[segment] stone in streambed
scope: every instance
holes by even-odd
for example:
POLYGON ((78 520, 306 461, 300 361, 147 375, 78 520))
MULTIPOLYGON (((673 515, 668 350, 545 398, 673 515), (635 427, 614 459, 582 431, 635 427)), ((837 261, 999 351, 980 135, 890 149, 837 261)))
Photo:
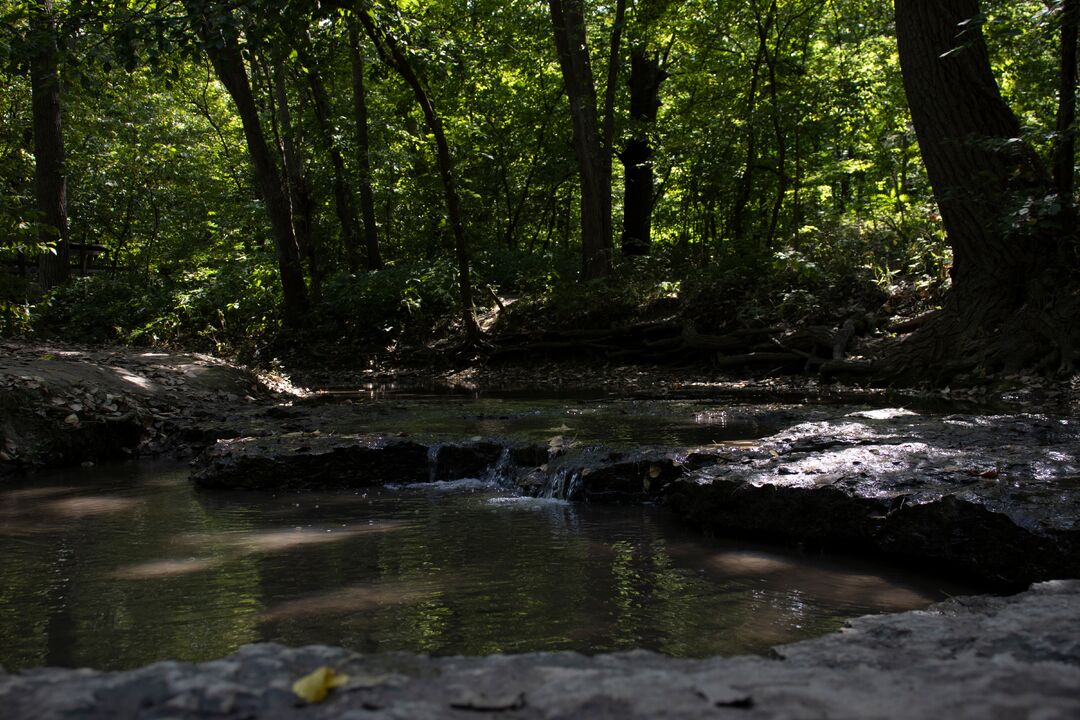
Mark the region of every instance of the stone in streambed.
POLYGON ((419 482, 429 479, 427 446, 408 439, 379 436, 332 436, 313 433, 297 433, 292 435, 220 440, 196 460, 192 480, 201 487, 229 489, 291 489, 363 487, 391 482, 419 482))

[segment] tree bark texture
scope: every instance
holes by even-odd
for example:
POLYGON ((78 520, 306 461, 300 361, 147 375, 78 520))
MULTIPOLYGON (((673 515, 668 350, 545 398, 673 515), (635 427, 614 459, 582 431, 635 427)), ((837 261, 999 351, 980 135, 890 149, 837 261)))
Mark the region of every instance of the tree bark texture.
POLYGON ((350 16, 349 27, 354 116, 357 151, 356 158, 361 210, 366 250, 366 262, 368 271, 382 268, 382 263, 378 231, 375 215, 370 156, 370 144, 366 90, 364 78, 364 62, 360 47, 359 32, 355 18, 350 16))
POLYGON ((36 205, 39 213, 37 237, 40 244, 51 244, 54 250, 40 254, 38 261, 39 284, 44 291, 67 280, 70 274, 66 173, 60 98, 58 27, 52 0, 36 0, 30 10, 32 119, 35 166, 34 176, 36 205))
POLYGON ((1041 203, 1054 194, 1054 182, 1031 147, 1020 138, 1020 124, 1003 99, 993 75, 980 25, 979 0, 895 0, 896 27, 901 68, 915 131, 953 253, 952 287, 943 312, 913 334, 895 357, 884 362, 883 373, 894 378, 935 375, 942 381, 957 373, 975 370, 1013 372, 1022 368, 1050 369, 1071 366, 1075 339, 1076 283, 1063 254, 1059 228, 1039 213, 1041 203))
POLYGON ((631 67, 629 76, 631 128, 630 135, 621 154, 621 160, 624 166, 624 211, 621 247, 623 254, 629 256, 648 255, 651 249, 651 220, 654 197, 654 178, 650 132, 655 122, 660 107, 659 90, 668 73, 662 68, 658 55, 648 55, 642 48, 631 51, 631 67))
POLYGON ((266 140, 245 66, 236 31, 230 28, 228 22, 232 18, 215 18, 216 22, 211 24, 208 12, 226 13, 231 12, 223 7, 212 8, 211 4, 197 0, 185 0, 185 7, 219 79, 233 100, 241 120, 258 187, 266 208, 277 255, 283 291, 283 306, 286 323, 294 327, 302 324, 309 307, 297 242, 293 230, 290 204, 284 190, 285 186, 266 140))
POLYGON ((583 276, 587 280, 605 277, 611 274, 612 229, 610 156, 606 159, 598 116, 596 88, 589 55, 581 0, 549 0, 555 43, 569 103, 573 129, 573 141, 579 169, 581 189, 581 225, 583 256, 583 276))
POLYGON ((953 253, 953 295, 961 308, 1004 303, 1013 308, 1022 303, 1039 254, 1033 237, 1010 230, 1022 216, 1012 214, 1034 191, 1047 189, 1050 184, 1033 151, 1020 138, 1020 123, 1004 101, 993 74, 980 25, 979 0, 895 0, 898 45, 905 88, 918 141, 953 253))

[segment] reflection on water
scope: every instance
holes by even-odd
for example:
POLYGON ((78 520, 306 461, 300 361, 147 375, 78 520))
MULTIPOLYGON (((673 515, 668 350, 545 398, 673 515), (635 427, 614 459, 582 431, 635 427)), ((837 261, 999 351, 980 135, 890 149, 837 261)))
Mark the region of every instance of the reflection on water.
POLYGON ((390 395, 364 399, 354 404, 347 393, 321 395, 317 402, 334 406, 337 410, 325 424, 320 416, 320 429, 347 432, 369 431, 431 435, 457 438, 473 436, 507 436, 546 444, 552 437, 559 436, 567 443, 598 443, 620 447, 648 445, 689 446, 765 437, 799 420, 818 420, 842 414, 853 408, 785 405, 733 405, 717 411, 714 404, 690 400, 564 399, 445 396, 434 397, 390 395))
POLYGON ((204 660, 221 656, 250 641, 271 640, 290 644, 331 643, 362 651, 401 650, 440 654, 575 650, 592 653, 642 647, 678 656, 763 652, 771 645, 814 636, 838 628, 845 618, 865 613, 915 608, 968 589, 882 570, 862 562, 829 560, 740 544, 707 541, 672 525, 654 508, 593 507, 554 500, 513 498, 477 481, 338 493, 293 494, 199 493, 190 488, 183 467, 130 465, 118 468, 81 470, 0 490, 0 664, 10 670, 46 664, 126 669, 159 659, 204 660))

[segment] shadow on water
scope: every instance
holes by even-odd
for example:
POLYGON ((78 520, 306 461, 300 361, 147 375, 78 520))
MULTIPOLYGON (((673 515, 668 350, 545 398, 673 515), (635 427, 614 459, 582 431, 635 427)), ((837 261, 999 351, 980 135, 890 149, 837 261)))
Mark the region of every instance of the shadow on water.
POLYGON ((164 464, 133 464, 111 468, 79 469, 0 490, 0 664, 10 670, 42 665, 130 668, 164 658, 196 661, 219 657, 250 641, 269 640, 291 644, 332 643, 363 651, 400 650, 444 654, 572 650, 593 653, 642 647, 678 656, 764 652, 772 645, 833 631, 852 615, 914 608, 971 588, 877 567, 860 560, 812 557, 771 547, 709 541, 678 526, 657 508, 573 505, 557 500, 515 497, 479 481, 303 494, 197 493, 186 480, 187 468, 164 464))

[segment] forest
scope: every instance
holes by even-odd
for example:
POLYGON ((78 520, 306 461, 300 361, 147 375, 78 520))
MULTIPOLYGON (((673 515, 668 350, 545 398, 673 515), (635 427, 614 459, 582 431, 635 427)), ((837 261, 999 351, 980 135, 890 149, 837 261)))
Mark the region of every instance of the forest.
POLYGON ((180 0, 2 0, 0 12, 0 333, 11 335, 202 350, 266 367, 284 364, 520 360, 539 357, 707 366, 733 370, 810 372, 891 382, 973 380, 1018 371, 1069 372, 1076 359, 1077 270, 1075 144, 1078 3, 1071 0, 895 0, 617 0, 613 2, 490 0, 180 0))

